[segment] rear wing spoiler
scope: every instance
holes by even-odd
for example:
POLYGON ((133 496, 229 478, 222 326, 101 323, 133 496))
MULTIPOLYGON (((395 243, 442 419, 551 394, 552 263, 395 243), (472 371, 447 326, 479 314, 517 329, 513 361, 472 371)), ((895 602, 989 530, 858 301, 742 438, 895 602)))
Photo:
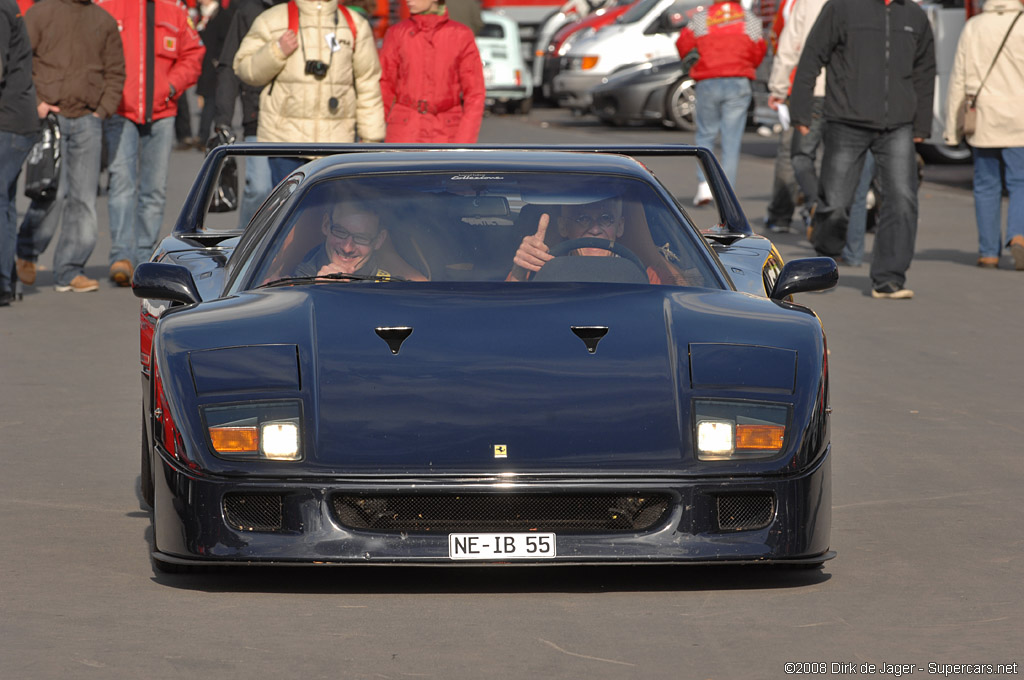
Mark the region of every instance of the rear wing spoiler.
POLYGON ((221 166, 227 158, 242 156, 263 156, 320 157, 332 155, 402 151, 474 150, 513 151, 544 151, 617 154, 635 158, 652 157, 695 157, 700 165, 712 192, 720 220, 713 233, 707 236, 749 235, 753 232, 735 194, 715 156, 707 148, 688 145, 572 145, 508 144, 502 145, 480 144, 467 145, 449 144, 382 144, 376 143, 320 144, 240 143, 218 146, 209 152, 188 194, 174 229, 175 236, 204 235, 204 222, 221 166))

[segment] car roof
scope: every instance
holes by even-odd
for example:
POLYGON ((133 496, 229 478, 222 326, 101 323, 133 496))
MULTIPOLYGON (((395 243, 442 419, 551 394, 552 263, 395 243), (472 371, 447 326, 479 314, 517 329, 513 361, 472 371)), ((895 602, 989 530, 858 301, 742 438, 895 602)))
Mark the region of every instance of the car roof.
MULTIPOLYGON (((608 145, 456 145, 381 144, 244 143, 218 146, 209 152, 186 199, 173 233, 205 237, 204 218, 223 164, 231 156, 281 156, 315 158, 303 172, 306 176, 301 183, 306 185, 311 178, 340 177, 359 174, 403 172, 531 172, 603 174, 634 178, 665 190, 645 165, 632 157, 693 157, 702 167, 707 181, 712 185, 720 218, 719 232, 737 234, 751 234, 752 230, 717 160, 709 149, 680 144, 608 145)), ((223 238, 227 232, 209 234, 214 239, 223 238)))
POLYGON ((615 154, 599 154, 582 152, 502 150, 469 150, 455 152, 448 150, 388 151, 330 156, 314 160, 306 169, 307 177, 318 179, 368 173, 389 172, 421 173, 455 171, 464 173, 501 171, 508 172, 575 173, 624 175, 649 181, 654 178, 641 163, 627 155, 615 154))

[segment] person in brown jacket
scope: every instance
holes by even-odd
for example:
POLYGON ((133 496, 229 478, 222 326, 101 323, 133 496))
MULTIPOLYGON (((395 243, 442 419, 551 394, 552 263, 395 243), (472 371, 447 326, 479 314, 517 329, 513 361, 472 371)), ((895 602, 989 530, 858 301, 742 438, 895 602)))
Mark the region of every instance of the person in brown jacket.
POLYGON ((102 121, 117 111, 125 80, 125 60, 117 23, 111 15, 88 0, 41 0, 25 13, 25 22, 33 52, 33 77, 38 101, 37 112, 41 119, 53 112, 60 127, 62 163, 57 195, 51 200, 33 200, 19 229, 16 266, 20 281, 29 285, 35 282, 36 260, 47 247, 61 222, 63 227, 54 252, 54 281, 57 292, 87 292, 98 290, 98 281, 85 276, 84 267, 95 246, 97 238, 96 196, 100 170, 102 141, 102 121))

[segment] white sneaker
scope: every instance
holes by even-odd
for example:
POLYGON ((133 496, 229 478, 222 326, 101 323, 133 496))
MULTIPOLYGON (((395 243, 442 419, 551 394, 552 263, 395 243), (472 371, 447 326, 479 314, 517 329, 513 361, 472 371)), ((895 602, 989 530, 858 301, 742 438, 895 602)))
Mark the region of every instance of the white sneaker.
POLYGON ((697 207, 708 205, 713 201, 713 196, 707 182, 701 182, 698 186, 696 194, 693 200, 693 205, 697 207))
POLYGON ((902 286, 894 282, 887 282, 877 287, 873 287, 871 293, 872 297, 878 299, 912 299, 914 295, 913 291, 902 286))

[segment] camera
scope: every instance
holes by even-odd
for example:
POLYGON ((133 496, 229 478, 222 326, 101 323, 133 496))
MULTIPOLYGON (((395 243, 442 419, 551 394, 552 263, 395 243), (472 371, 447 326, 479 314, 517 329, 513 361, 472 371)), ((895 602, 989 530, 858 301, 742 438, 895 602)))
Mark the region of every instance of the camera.
POLYGON ((329 66, 328 64, 318 60, 307 60, 305 64, 305 74, 314 76, 316 78, 320 79, 324 78, 327 74, 329 66))

